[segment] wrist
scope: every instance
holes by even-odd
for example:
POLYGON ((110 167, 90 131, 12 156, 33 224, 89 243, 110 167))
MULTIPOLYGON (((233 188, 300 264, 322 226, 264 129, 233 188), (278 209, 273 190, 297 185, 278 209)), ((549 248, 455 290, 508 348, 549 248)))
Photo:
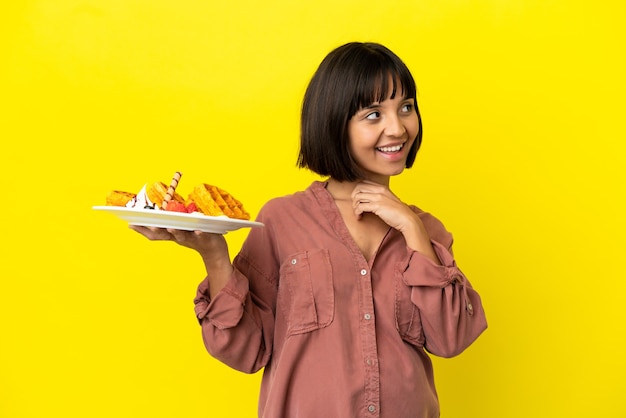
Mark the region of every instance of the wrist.
POLYGON ((416 220, 411 222, 408 227, 401 231, 405 239, 407 247, 426 256, 438 264, 440 263, 432 245, 430 238, 421 220, 416 216, 416 220))
POLYGON ((399 230, 403 235, 407 242, 424 242, 425 240, 429 240, 427 232, 421 220, 417 214, 413 214, 407 221, 399 230))
POLYGON ((202 256, 209 284, 209 294, 212 299, 227 283, 230 279, 234 270, 234 268, 230 261, 227 253, 226 256, 217 257, 213 254, 211 254, 202 256))
POLYGON ((232 271, 232 265, 228 254, 216 254, 212 252, 208 254, 201 254, 202 260, 206 268, 207 272, 215 273, 216 272, 232 271))

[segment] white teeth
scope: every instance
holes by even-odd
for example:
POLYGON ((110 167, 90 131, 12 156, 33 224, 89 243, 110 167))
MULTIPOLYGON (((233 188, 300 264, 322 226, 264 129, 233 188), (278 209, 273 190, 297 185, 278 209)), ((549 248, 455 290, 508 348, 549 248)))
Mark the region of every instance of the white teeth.
POLYGON ((376 148, 379 150, 383 152, 396 152, 402 149, 403 147, 403 145, 396 145, 398 146, 386 147, 382 147, 376 148))

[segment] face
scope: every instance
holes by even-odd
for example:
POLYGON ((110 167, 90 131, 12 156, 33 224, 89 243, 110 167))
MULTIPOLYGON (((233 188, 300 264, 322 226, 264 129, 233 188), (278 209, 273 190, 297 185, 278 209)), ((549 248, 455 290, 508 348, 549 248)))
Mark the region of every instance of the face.
POLYGON ((418 117, 414 104, 414 98, 403 98, 401 94, 397 94, 393 99, 389 98, 379 103, 374 103, 357 111, 348 123, 349 147, 351 155, 359 167, 365 174, 366 179, 383 183, 387 183, 390 176, 399 174, 404 170, 408 154, 418 133, 419 125, 418 117))

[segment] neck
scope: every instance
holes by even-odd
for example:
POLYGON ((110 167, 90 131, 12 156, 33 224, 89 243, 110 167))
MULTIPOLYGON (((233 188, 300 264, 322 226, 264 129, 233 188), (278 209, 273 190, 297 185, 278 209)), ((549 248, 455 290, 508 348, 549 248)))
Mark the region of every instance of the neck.
POLYGON ((370 181, 389 187, 389 176, 384 178, 374 179, 364 179, 350 182, 348 181, 341 182, 333 178, 329 178, 327 181, 327 185, 326 187, 328 191, 335 200, 351 200, 351 196, 352 192, 356 186, 364 180, 370 181))

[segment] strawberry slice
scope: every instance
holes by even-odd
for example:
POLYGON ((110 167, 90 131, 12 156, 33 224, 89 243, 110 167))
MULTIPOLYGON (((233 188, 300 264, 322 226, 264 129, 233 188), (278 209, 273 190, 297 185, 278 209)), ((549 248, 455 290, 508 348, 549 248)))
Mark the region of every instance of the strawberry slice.
POLYGON ((165 211, 183 212, 183 213, 187 212, 184 204, 183 203, 172 200, 170 200, 167 205, 165 211))
POLYGON ((197 212, 198 210, 196 205, 193 201, 189 203, 186 208, 186 212, 189 213, 197 212))

